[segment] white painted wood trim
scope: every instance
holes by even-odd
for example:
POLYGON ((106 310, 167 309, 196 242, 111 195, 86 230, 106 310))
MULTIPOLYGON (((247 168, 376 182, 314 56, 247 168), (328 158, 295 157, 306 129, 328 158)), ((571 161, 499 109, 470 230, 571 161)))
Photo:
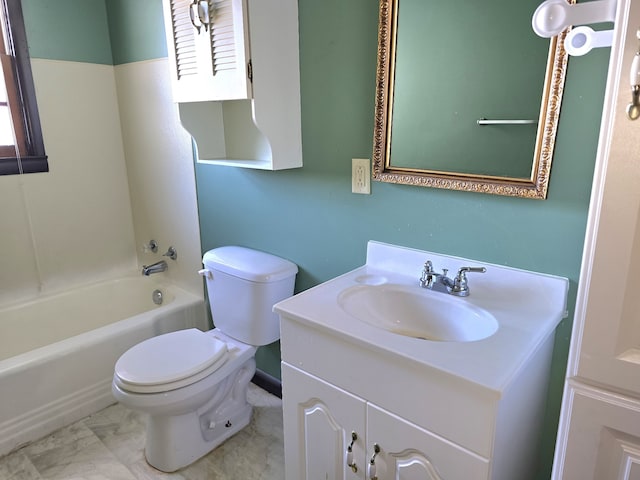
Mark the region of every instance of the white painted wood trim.
MULTIPOLYGON (((588 303, 593 261, 595 255, 599 221, 602 208, 602 201, 610 150, 624 52, 624 42, 627 29, 629 12, 631 0, 618 0, 614 33, 607 79, 599 139, 590 203, 576 303, 566 376, 570 379, 576 376, 578 367, 588 303)), ((562 480, 572 407, 573 390, 568 379, 565 384, 552 472, 552 480, 562 480)), ((623 81, 628 77, 622 74, 623 81)))

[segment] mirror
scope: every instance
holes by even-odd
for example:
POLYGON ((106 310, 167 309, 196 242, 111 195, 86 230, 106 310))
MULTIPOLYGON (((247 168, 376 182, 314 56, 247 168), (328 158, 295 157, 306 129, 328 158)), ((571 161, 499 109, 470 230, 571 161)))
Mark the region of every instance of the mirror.
POLYGON ((567 62, 563 44, 566 31, 549 41, 536 36, 531 27, 531 17, 540 1, 491 0, 464 4, 433 0, 380 0, 373 161, 373 178, 377 181, 541 199, 546 198, 567 62))

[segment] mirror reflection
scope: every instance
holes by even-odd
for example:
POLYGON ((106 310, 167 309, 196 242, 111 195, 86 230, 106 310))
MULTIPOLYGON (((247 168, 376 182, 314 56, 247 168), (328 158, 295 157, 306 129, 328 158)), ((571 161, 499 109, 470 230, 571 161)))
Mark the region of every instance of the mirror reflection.
POLYGON ((374 180, 545 199, 566 66, 566 55, 558 38, 546 40, 536 36, 531 27, 531 16, 540 1, 518 2, 499 0, 460 5, 430 0, 380 0, 380 12, 376 114, 374 138, 374 180))

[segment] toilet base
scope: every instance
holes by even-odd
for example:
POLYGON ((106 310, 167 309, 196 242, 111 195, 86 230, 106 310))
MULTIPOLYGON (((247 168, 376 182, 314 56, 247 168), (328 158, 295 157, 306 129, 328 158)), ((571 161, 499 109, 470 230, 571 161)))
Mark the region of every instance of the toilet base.
POLYGON ((174 416, 157 415, 149 416, 147 423, 145 455, 148 463, 156 469, 166 472, 173 472, 194 462, 214 449, 230 437, 248 425, 251 419, 252 407, 247 401, 248 384, 255 371, 255 359, 251 358, 232 374, 221 382, 212 399, 196 411, 174 416))

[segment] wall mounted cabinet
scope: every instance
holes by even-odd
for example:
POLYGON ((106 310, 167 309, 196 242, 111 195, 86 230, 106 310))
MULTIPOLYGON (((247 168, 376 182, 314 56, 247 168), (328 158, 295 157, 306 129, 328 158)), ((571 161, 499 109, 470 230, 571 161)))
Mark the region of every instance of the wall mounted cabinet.
POLYGON ((298 9, 296 0, 164 0, 165 23, 174 98, 178 105, 181 122, 194 138, 198 162, 271 170, 302 167, 298 31, 298 9))

